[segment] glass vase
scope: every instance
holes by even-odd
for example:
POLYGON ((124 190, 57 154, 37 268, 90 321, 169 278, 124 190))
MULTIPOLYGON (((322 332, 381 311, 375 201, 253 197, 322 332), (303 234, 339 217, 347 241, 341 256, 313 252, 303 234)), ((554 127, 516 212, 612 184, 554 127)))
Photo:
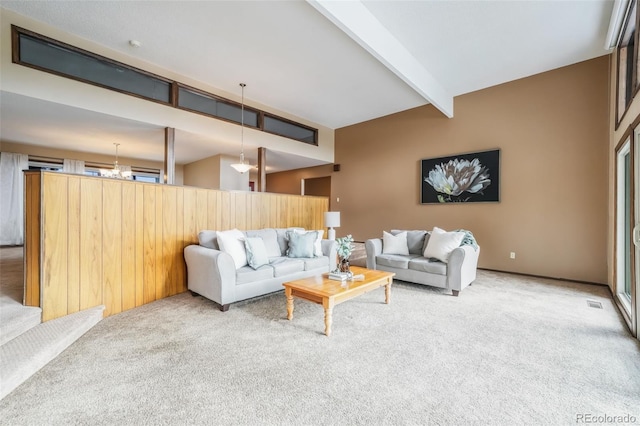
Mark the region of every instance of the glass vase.
POLYGON ((348 258, 341 258, 339 265, 339 271, 343 273, 349 273, 350 271, 350 267, 348 258))

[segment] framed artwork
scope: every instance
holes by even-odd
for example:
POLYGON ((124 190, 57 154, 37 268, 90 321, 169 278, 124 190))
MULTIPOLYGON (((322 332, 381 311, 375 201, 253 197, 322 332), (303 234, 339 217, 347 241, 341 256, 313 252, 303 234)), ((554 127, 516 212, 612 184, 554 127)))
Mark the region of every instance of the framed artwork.
POLYGON ((499 202, 500 186, 500 149, 421 160, 421 204, 427 204, 485 202, 499 202))

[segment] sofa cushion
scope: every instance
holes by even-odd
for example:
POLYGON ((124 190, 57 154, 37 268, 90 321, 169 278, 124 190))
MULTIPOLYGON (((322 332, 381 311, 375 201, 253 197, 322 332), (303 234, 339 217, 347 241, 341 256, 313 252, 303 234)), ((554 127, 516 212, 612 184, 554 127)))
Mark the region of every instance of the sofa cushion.
MULTIPOLYGON (((427 236, 427 232, 423 230, 407 230, 407 242, 409 254, 414 254, 423 255, 425 247, 425 236, 427 236)), ((401 230, 392 230, 389 232, 393 235, 396 235, 404 231, 401 230)))
POLYGON ((247 261, 250 267, 257 269, 261 266, 269 264, 269 259, 265 245, 264 240, 259 237, 249 237, 247 236, 244 242, 245 244, 247 261))
POLYGON ((311 258, 315 256, 315 244, 318 232, 312 231, 301 233, 298 231, 291 231, 287 233, 288 243, 287 256, 291 258, 311 258))
POLYGON ((239 285, 270 279, 274 277, 274 269, 268 265, 264 265, 255 270, 249 266, 242 267, 236 271, 236 284, 239 285))
POLYGON ((410 260, 408 264, 408 269, 422 272, 426 272, 441 275, 447 275, 447 266, 445 263, 435 260, 428 259, 423 257, 420 257, 410 260))
MULTIPOLYGON (((304 270, 307 271, 320 268, 326 268, 331 265, 329 265, 329 260, 327 256, 323 256, 319 257, 316 257, 308 259, 304 259, 304 270)), ((333 264, 332 267, 336 267, 333 264)))
POLYGON ((220 250, 230 255, 233 259, 235 265, 237 269, 247 265, 247 260, 246 251, 244 243, 245 235, 237 229, 226 231, 217 231, 216 234, 218 243, 220 247, 220 250))
POLYGON ((384 254, 376 256, 376 264, 401 269, 408 269, 409 261, 415 258, 420 257, 419 255, 403 255, 388 254, 384 254))
POLYGON ((220 250, 218 245, 216 231, 210 230, 204 230, 199 232, 198 236, 199 244, 204 247, 217 250, 220 250))
POLYGON ((314 255, 317 257, 323 256, 322 248, 321 243, 324 233, 324 230, 311 231, 299 230, 295 230, 295 232, 302 234, 309 232, 316 232, 317 236, 314 245, 314 255))
POLYGON ((274 271, 274 276, 279 277, 295 273, 304 271, 305 264, 303 259, 295 259, 284 257, 277 258, 271 259, 270 264, 274 271))
POLYGON ((435 226, 432 231, 426 248, 424 253, 424 257, 429 258, 434 258, 443 262, 447 263, 451 252, 460 245, 465 236, 465 232, 447 232, 435 226))
POLYGON ((383 239, 382 254, 389 254, 408 255, 409 253, 407 241, 407 232, 405 231, 401 232, 396 235, 383 231, 383 239))
POLYGON ((257 230, 249 230, 245 233, 247 237, 258 237, 263 239, 267 253, 267 257, 277 257, 282 255, 278 241, 278 237, 275 229, 269 228, 257 230))

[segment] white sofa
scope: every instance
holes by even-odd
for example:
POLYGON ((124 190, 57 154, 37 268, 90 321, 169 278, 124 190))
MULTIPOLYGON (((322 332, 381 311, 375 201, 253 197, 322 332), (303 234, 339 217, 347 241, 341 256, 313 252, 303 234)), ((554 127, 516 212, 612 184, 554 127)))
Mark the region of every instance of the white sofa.
POLYGON ((200 295, 215 302, 223 312, 229 309, 229 304, 284 289, 282 283, 325 273, 335 267, 336 251, 335 241, 321 240, 322 257, 292 258, 287 256, 288 242, 286 236, 289 230, 305 231, 301 228, 266 228, 259 230, 242 231, 245 236, 262 238, 266 244, 273 248, 270 253, 269 264, 254 269, 250 266, 243 266, 237 269, 232 256, 219 248, 216 231, 208 230, 201 231, 198 236, 199 245, 190 245, 185 248, 184 255, 187 266, 187 278, 188 288, 194 295, 200 295))
MULTIPOLYGON (((480 247, 476 243, 462 245, 452 250, 447 263, 422 256, 428 244, 431 231, 417 230, 407 232, 407 242, 409 254, 383 254, 383 242, 382 238, 370 239, 365 242, 365 247, 367 255, 367 268, 387 271, 396 273, 394 278, 399 280, 442 288, 450 290, 454 296, 458 296, 459 292, 475 280, 480 247)), ((397 235, 403 230, 391 230, 390 234, 397 235)))

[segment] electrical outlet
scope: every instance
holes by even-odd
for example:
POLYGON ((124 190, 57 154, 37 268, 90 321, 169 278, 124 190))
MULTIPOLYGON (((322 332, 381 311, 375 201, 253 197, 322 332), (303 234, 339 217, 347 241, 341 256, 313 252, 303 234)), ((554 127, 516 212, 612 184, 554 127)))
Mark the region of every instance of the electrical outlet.
POLYGON ((339 202, 340 200, 339 196, 338 198, 337 196, 336 202, 339 202))
POLYGON ((515 259, 516 257, 516 253, 514 252, 510 252, 510 259, 515 259))

